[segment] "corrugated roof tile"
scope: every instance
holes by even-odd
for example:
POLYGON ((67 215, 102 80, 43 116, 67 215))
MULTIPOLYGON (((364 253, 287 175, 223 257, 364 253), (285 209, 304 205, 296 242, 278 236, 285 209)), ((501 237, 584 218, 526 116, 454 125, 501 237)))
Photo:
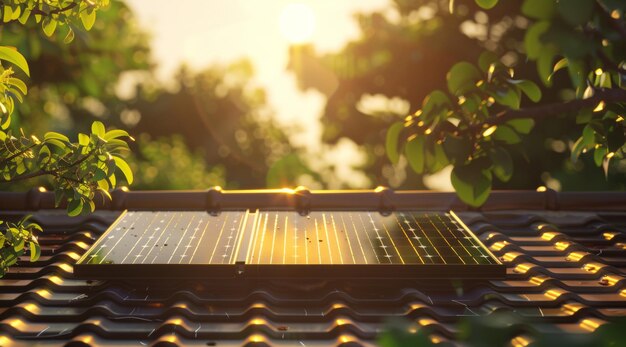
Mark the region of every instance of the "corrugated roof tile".
MULTIPOLYGON (((541 332, 588 334, 615 318, 626 315, 626 292, 624 281, 626 266, 625 235, 626 213, 550 212, 535 211, 465 212, 460 215, 480 238, 507 266, 507 279, 453 284, 444 281, 429 283, 406 280, 381 282, 303 281, 223 281, 219 282, 184 280, 172 281, 74 280, 72 266, 117 215, 113 211, 75 219, 66 218, 62 212, 42 211, 34 215, 47 231, 41 236, 42 256, 36 263, 29 263, 26 257, 0 281, 0 345, 54 345, 67 342, 71 345, 103 345, 107 344, 253 346, 269 345, 302 346, 343 345, 371 346, 390 318, 402 317, 414 323, 412 329, 431 327, 430 339, 434 342, 456 341, 460 320, 501 312, 515 312, 532 320, 534 329, 541 332)), ((511 346, 525 346, 533 342, 529 334, 511 336, 511 346)))

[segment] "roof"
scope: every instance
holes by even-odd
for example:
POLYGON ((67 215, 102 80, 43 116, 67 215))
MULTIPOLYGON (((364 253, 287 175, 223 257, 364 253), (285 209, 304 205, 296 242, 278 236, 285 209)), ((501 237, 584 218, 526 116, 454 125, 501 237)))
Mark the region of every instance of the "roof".
MULTIPOLYGON (((460 321, 468 317, 514 311, 530 319, 526 322, 546 334, 580 334, 586 336, 599 327, 626 314, 626 292, 624 285, 626 262, 626 193, 613 193, 497 192, 482 211, 470 211, 461 205, 452 194, 411 192, 356 192, 360 198, 352 202, 385 208, 441 209, 453 207, 487 247, 508 266, 506 279, 458 284, 404 280, 369 282, 330 280, 245 280, 221 281, 183 280, 134 281, 130 280, 80 280, 73 278, 73 265, 123 209, 194 208, 228 208, 237 205, 233 198, 245 200, 241 205, 282 204, 313 209, 352 199, 341 193, 306 192, 307 199, 292 197, 297 194, 270 192, 116 192, 113 202, 89 216, 70 218, 61 210, 50 210, 50 193, 34 190, 27 193, 0 193, 0 219, 15 218, 31 212, 46 231, 39 237, 43 256, 33 264, 25 259, 0 280, 0 345, 56 345, 67 342, 77 345, 202 345, 231 346, 245 344, 307 346, 332 345, 374 345, 388 318, 403 317, 411 321, 414 329, 425 326, 432 328, 431 339, 444 342, 457 340, 460 321)), ((521 333, 517 341, 522 343, 527 336, 521 333)))

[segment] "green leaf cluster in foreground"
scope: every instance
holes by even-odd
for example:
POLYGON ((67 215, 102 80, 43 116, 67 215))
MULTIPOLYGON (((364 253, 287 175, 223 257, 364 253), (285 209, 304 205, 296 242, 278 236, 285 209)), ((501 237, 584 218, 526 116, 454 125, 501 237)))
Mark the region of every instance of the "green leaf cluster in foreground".
POLYGON ((0 230, 0 277, 3 277, 9 267, 15 264, 18 260, 20 256, 24 254, 27 249, 30 253, 30 260, 35 261, 40 257, 41 250, 34 232, 37 231, 42 231, 41 227, 37 224, 29 221, 30 217, 28 216, 16 223, 0 221, 0 225, 3 225, 3 230, 0 230))
POLYGON ((452 67, 447 75, 448 91, 435 90, 424 99, 421 109, 405 118, 404 122, 396 122, 388 129, 386 150, 390 161, 397 162, 401 154, 406 157, 411 168, 419 174, 437 172, 449 165, 454 166, 451 176, 452 185, 462 200, 471 205, 478 206, 484 203, 489 195, 494 177, 502 181, 510 180, 513 171, 512 160, 507 148, 520 145, 522 137, 531 131, 535 121, 531 118, 519 118, 503 121, 491 122, 490 109, 495 106, 518 110, 524 96, 532 101, 540 101, 541 91, 533 81, 514 79, 509 69, 488 53, 480 57, 479 67, 467 62, 459 62, 452 67))
MULTIPOLYGON (((56 204, 67 203, 67 213, 71 216, 92 212, 95 208, 94 199, 98 190, 104 196, 110 198, 109 190, 117 186, 117 176, 123 175, 129 185, 133 180, 133 174, 123 157, 129 149, 127 141, 130 137, 125 130, 107 130, 101 122, 93 122, 90 133, 80 133, 76 142, 57 132, 46 132, 42 139, 34 135, 27 135, 13 124, 11 117, 17 103, 22 103, 28 92, 27 84, 21 79, 31 74, 25 57, 13 47, 0 46, 0 183, 8 184, 43 176, 48 177, 54 189, 56 204)), ((97 10, 107 5, 109 0, 81 1, 57 0, 42 1, 28 0, 9 0, 2 3, 0 13, 3 23, 18 22, 24 25, 31 20, 40 25, 45 35, 49 37, 61 30, 65 36, 64 43, 70 43, 74 37, 74 30, 81 27, 88 30, 94 25, 97 10)), ((34 232, 42 229, 35 223, 29 222, 28 217, 17 223, 0 223, 0 278, 25 250, 30 250, 30 261, 38 260, 41 250, 34 232)))
MULTIPOLYGON (((480 56, 476 65, 465 61, 458 62, 452 66, 446 76, 447 90, 434 90, 424 98, 421 109, 390 126, 387 133, 386 150, 389 159, 395 164, 403 154, 412 169, 419 174, 435 173, 448 166, 452 165, 451 182, 461 200, 472 206, 480 206, 488 199, 495 178, 503 182, 509 181, 514 174, 513 155, 526 157, 523 140, 532 130, 536 123, 546 117, 567 116, 580 127, 582 134, 571 147, 571 159, 574 163, 582 154, 593 152, 594 163, 608 171, 610 160, 624 158, 625 150, 624 117, 626 110, 626 23, 624 19, 626 2, 585 0, 567 1, 545 0, 524 0, 520 12, 530 23, 523 39, 524 54, 536 66, 539 83, 517 77, 513 66, 505 65, 497 54, 487 50, 480 56), (569 80, 572 92, 560 102, 540 105, 542 94, 551 86, 558 73, 569 80)), ((498 6, 498 1, 475 1, 481 8, 488 9, 498 6)))

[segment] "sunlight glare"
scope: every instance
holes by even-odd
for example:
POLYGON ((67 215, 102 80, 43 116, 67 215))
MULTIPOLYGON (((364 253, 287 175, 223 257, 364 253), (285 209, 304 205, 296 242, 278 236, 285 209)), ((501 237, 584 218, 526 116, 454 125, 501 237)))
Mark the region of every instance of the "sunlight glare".
POLYGON ((315 30, 315 16, 313 11, 310 6, 302 3, 290 3, 282 10, 279 21, 280 31, 284 38, 292 44, 301 44, 310 40, 315 30))

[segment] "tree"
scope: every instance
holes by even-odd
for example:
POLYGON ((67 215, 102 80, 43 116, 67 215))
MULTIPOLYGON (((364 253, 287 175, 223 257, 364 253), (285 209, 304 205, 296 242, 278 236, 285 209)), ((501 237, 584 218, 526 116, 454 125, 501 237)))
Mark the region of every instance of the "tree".
MULTIPOLYGON (((98 190, 102 196, 110 197, 108 190, 116 186, 116 170, 120 170, 128 182, 132 182, 132 172, 123 157, 129 146, 121 139, 130 137, 125 130, 106 130, 101 122, 93 122, 90 133, 78 133, 78 142, 72 142, 65 135, 55 132, 46 132, 41 140, 35 135, 28 135, 12 121, 16 103, 22 102, 28 91, 24 76, 30 76, 29 66, 25 58, 14 46, 0 46, 0 57, 2 64, 0 71, 0 108, 2 112, 0 124, 0 183, 8 184, 40 177, 48 177, 55 191, 56 203, 67 202, 67 210, 70 217, 95 210, 94 199, 98 190)), ((92 1, 58 1, 11 0, 1 2, 0 13, 4 26, 18 22, 23 25, 38 24, 46 36, 51 37, 56 33, 62 33, 65 43, 71 43, 80 27, 89 30, 94 26, 98 10, 108 5, 108 0, 92 1)), ((40 251, 35 234, 41 227, 25 218, 17 223, 4 223, 5 227, 0 236, 0 277, 28 248, 32 261, 37 259, 40 251)))
MULTIPOLYGON (((607 170, 624 157, 624 134, 623 117, 626 100, 624 64, 626 60, 626 30, 624 16, 626 5, 623 1, 597 0, 554 1, 550 0, 526 0, 522 2, 499 2, 494 0, 458 1, 397 1, 395 5, 402 18, 392 28, 404 25, 409 28, 399 34, 419 33, 415 39, 434 36, 423 27, 440 28, 453 23, 452 30, 473 41, 472 46, 484 52, 471 59, 457 57, 442 79, 428 80, 427 86, 437 86, 423 98, 417 111, 390 126, 386 138, 386 152, 393 163, 405 156, 412 170, 421 174, 438 172, 447 166, 452 165, 451 181, 459 197, 469 205, 480 206, 487 198, 494 184, 499 181, 506 185, 519 170, 514 170, 519 158, 545 156, 545 149, 537 146, 548 140, 559 140, 566 146, 572 133, 579 133, 570 148, 570 162, 565 166, 576 167, 587 153, 593 153, 593 162, 607 170), (424 7, 433 10, 423 24, 411 24, 411 19, 424 12, 424 7)), ((466 40, 447 40, 446 45, 464 45, 466 40)), ((414 105, 422 98, 404 93, 414 105)), ((405 72, 409 77, 423 81, 422 76, 405 72)), ((433 63, 426 68, 440 69, 443 64, 433 63)), ((356 50, 362 43, 347 46, 346 50, 356 50)))
MULTIPOLYGON (((264 90, 252 84, 254 71, 251 63, 245 59, 224 65, 215 64, 194 72, 185 66, 181 67, 177 74, 174 89, 148 83, 140 84, 137 96, 126 105, 136 116, 136 122, 127 124, 134 134, 146 134, 155 139, 165 148, 179 152, 186 152, 185 147, 195 154, 190 156, 204 158, 206 178, 199 180, 195 179, 190 171, 176 170, 150 154, 148 147, 157 146, 137 143, 140 148, 136 153, 138 172, 146 172, 138 168, 159 168, 154 178, 139 184, 140 188, 179 189, 183 187, 175 182, 188 183, 187 188, 201 188, 195 184, 214 182, 212 185, 223 185, 229 188, 257 188, 264 185, 283 187, 293 182, 296 175, 306 169, 292 158, 297 157, 298 150, 290 143, 287 134, 288 129, 281 128, 273 119, 273 112, 267 104, 264 90), (173 175, 182 176, 173 180, 165 178, 173 175), (184 138, 184 143, 175 137, 184 138), (189 186, 193 181, 195 186, 189 186)), ((198 172, 199 167, 193 167, 190 162, 177 160, 170 165, 187 165, 188 169, 198 172)))

